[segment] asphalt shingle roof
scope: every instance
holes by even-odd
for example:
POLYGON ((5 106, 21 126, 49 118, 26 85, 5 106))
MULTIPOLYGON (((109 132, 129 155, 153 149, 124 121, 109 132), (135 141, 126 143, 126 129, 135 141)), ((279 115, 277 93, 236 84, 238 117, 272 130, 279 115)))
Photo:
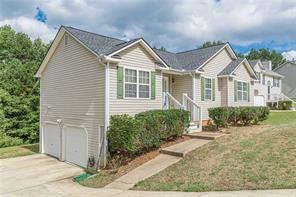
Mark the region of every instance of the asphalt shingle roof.
POLYGON ((254 69, 255 65, 260 61, 258 60, 251 60, 253 61, 249 61, 249 62, 253 69, 254 69))
POLYGON ((198 69, 202 65, 210 58, 225 46, 227 44, 222 44, 218 45, 205 48, 197 49, 192 50, 183 52, 176 53, 160 51, 161 50, 155 50, 156 53, 170 66, 175 69, 184 70, 193 70, 198 69))
POLYGON ((217 75, 219 76, 226 75, 230 75, 241 63, 244 59, 237 59, 232 61, 217 75))
POLYGON ((105 36, 85 31, 71 27, 66 27, 64 26, 65 29, 78 39, 84 44, 98 55, 102 54, 107 55, 131 43, 139 39, 136 39, 127 42, 122 40, 105 36))
MULTIPOLYGON (((175 53, 162 51, 155 49, 154 50, 163 61, 169 66, 174 69, 183 70, 193 70, 197 69, 227 44, 221 44, 219 45, 213 46, 205 48, 197 49, 192 50, 183 52, 175 53)), ((143 38, 138 38, 128 41, 126 41, 97 34, 78 29, 71 27, 67 27, 63 26, 65 29, 78 39, 85 45, 94 52, 99 55, 103 54, 104 55, 109 55, 118 50, 132 43, 137 41, 143 38)))

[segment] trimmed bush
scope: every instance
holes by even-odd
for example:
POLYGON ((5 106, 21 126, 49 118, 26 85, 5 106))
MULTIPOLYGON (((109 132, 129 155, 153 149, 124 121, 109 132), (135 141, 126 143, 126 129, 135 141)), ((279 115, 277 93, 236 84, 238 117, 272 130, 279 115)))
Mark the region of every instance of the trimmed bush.
POLYGON ((0 133, 0 148, 12 146, 15 146, 23 144, 23 140, 19 138, 15 137, 11 137, 1 132, 0 133))
POLYGON ((209 117, 213 120, 217 128, 222 127, 226 127, 229 125, 233 125, 235 126, 239 124, 248 125, 253 124, 257 124, 261 121, 263 121, 267 119, 269 114, 269 108, 267 107, 218 107, 216 108, 212 108, 208 109, 209 113, 209 117))
POLYGON ((139 149, 138 143, 139 125, 137 121, 132 117, 127 115, 113 115, 115 116, 111 116, 110 125, 109 132, 108 130, 108 135, 109 151, 112 153, 133 153, 138 151, 139 149))
POLYGON ((279 101, 278 104, 278 109, 281 110, 290 110, 291 109, 293 104, 292 101, 279 101))
POLYGON ((208 109, 209 115, 209 116, 214 122, 218 130, 221 127, 227 127, 228 125, 229 113, 229 109, 226 107, 218 107, 216 108, 212 108, 208 109))
POLYGON ((164 141, 169 138, 174 137, 181 136, 184 132, 184 130, 188 127, 189 123, 189 114, 186 110, 173 109, 168 110, 153 110, 145 112, 140 113, 135 116, 135 119, 140 123, 140 127, 139 140, 142 147, 145 151, 155 147, 159 147, 162 143, 164 141))
POLYGON ((111 117, 110 126, 108 133, 109 150, 111 154, 125 153, 126 154, 136 154, 147 151, 153 148, 158 148, 165 141, 170 138, 176 137, 182 135, 189 124, 189 115, 188 111, 176 109, 172 109, 168 110, 155 110, 144 112, 138 114, 133 117, 126 115, 116 115, 111 117))
POLYGON ((228 124, 235 125, 235 126, 238 125, 239 122, 241 118, 240 115, 240 108, 236 107, 230 107, 228 108, 229 112, 229 115, 228 124))

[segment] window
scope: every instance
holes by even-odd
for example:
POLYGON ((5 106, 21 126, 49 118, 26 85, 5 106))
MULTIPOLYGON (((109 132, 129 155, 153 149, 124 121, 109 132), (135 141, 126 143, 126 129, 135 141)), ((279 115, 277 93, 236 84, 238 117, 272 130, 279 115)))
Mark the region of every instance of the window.
POLYGON ((145 71, 139 71, 139 98, 149 98, 150 89, 150 85, 149 76, 150 73, 145 71))
POLYGON ((125 75, 124 79, 125 97, 130 98, 149 98, 150 96, 150 72, 139 70, 129 69, 125 69, 124 75, 125 75))
POLYGON ((262 84, 265 85, 265 75, 263 75, 263 77, 262 84))
POLYGON ((205 100, 212 100, 212 80, 209 78, 205 78, 205 85, 204 89, 205 93, 205 100))
POLYGON ((248 91, 247 84, 246 82, 242 82, 238 81, 237 84, 237 100, 240 101, 248 101, 248 91))
POLYGON ((259 81, 260 84, 261 82, 261 76, 260 72, 258 72, 256 73, 259 81))
POLYGON ((273 86, 278 87, 280 87, 280 83, 279 85, 280 81, 279 78, 273 77, 273 86))

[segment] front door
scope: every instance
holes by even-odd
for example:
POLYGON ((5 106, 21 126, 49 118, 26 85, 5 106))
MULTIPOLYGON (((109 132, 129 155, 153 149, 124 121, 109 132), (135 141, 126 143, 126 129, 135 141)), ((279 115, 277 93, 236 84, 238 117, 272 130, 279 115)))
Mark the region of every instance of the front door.
POLYGON ((162 88, 164 93, 165 92, 169 92, 169 78, 167 77, 163 77, 162 88))

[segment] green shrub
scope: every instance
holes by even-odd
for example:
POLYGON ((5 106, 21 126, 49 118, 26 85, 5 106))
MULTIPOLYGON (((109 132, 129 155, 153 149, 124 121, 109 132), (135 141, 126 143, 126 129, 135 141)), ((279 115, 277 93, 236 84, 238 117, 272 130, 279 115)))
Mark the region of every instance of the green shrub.
POLYGON ((246 107, 222 107, 212 108, 208 109, 209 113, 209 117, 213 120, 217 128, 222 127, 226 127, 229 125, 233 125, 235 126, 239 124, 239 123, 244 125, 257 124, 261 121, 263 121, 267 119, 269 114, 269 108, 267 107, 255 107, 250 106, 246 107))
POLYGON ((281 110, 290 110, 291 109, 293 104, 292 101, 279 101, 278 104, 278 109, 281 110))
POLYGON ((236 107, 230 107, 228 108, 229 112, 229 115, 228 124, 234 125, 234 126, 238 125, 239 121, 241 120, 240 113, 240 108, 236 107))
POLYGON ((11 137, 1 132, 0 133, 0 148, 12 146, 15 146, 23 144, 23 140, 19 138, 13 137, 11 137))
POLYGON ((116 115, 111 117, 110 126, 108 133, 109 149, 111 154, 121 153, 136 154, 150 150, 152 148, 158 148, 165 141, 170 138, 180 136, 184 133, 184 130, 188 127, 189 123, 189 114, 186 110, 173 109, 168 110, 154 110, 143 112, 138 114, 133 117, 126 115, 116 115))
POLYGON ((262 121, 267 120, 269 115, 270 111, 269 107, 258 107, 258 114, 259 112, 258 117, 259 121, 262 121))
POLYGON ((111 116, 110 125, 110 127, 108 133, 108 137, 109 151, 112 153, 133 153, 138 151, 139 149, 138 143, 139 125, 137 121, 132 117, 127 115, 113 115, 115 116, 111 116))
POLYGON ((180 136, 184 133, 184 130, 188 127, 189 123, 189 114, 186 110, 173 109, 168 110, 153 110, 140 113, 135 116, 135 118, 140 124, 140 134, 139 141, 142 146, 143 150, 148 150, 154 147, 159 147, 163 141, 167 140, 168 138, 180 136))
POLYGON ((214 122, 218 130, 221 127, 226 127, 228 126, 229 114, 229 109, 226 107, 218 107, 216 108, 212 108, 208 109, 209 115, 209 116, 214 122))

